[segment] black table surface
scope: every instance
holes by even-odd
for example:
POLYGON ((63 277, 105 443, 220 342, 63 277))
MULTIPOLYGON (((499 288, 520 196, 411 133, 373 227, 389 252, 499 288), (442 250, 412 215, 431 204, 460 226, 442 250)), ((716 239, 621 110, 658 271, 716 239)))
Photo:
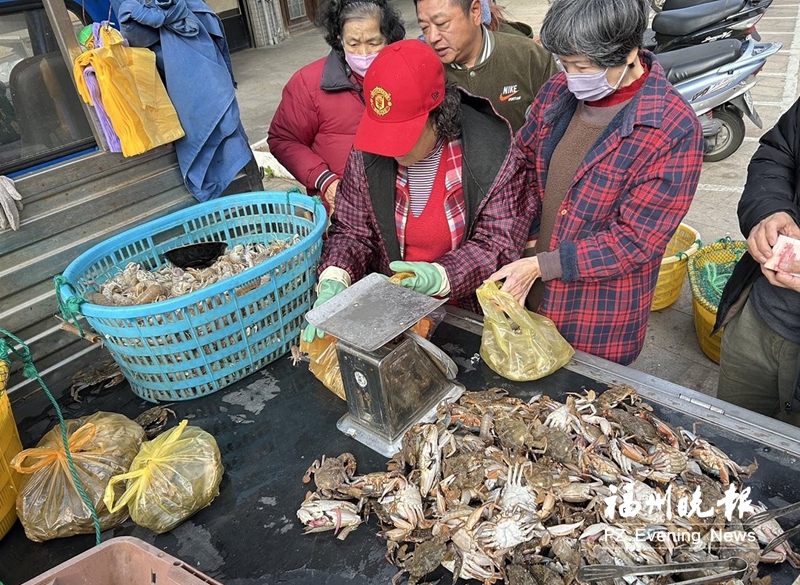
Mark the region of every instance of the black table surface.
MULTIPOLYGON (((398 571, 384 559, 386 547, 373 516, 341 542, 329 532, 305 535, 295 515, 309 487, 300 480, 311 463, 323 455, 334 456, 351 451, 358 461, 358 474, 384 470, 386 459, 336 430, 336 422, 346 411, 346 404, 324 388, 302 364, 295 366, 285 356, 245 379, 211 395, 171 405, 179 420, 185 418, 216 436, 225 470, 218 498, 171 532, 158 536, 130 521, 103 533, 104 540, 117 536, 135 536, 194 566, 225 585, 273 583, 300 584, 388 583, 398 571)), ((656 413, 671 423, 696 431, 744 465, 757 457, 760 469, 746 482, 752 488, 751 499, 775 507, 800 500, 797 459, 776 448, 730 432, 723 427, 694 420, 678 412, 656 407, 656 413)), ((432 340, 450 354, 459 366, 459 380, 471 391, 499 386, 524 400, 541 393, 562 399, 566 393, 589 389, 604 390, 606 385, 566 369, 536 382, 514 383, 498 376, 477 358, 480 337, 444 323, 432 340)), ((28 541, 19 521, 0 542, 0 580, 7 585, 18 585, 94 546, 94 535, 84 535, 38 543, 28 541)), ((88 393, 81 404, 67 396, 59 401, 66 418, 73 418, 102 410, 119 412, 133 418, 152 405, 135 396, 126 385, 88 393)), ((12 404, 24 447, 34 446, 43 434, 57 423, 55 412, 42 392, 12 404)), ((786 564, 763 567, 777 585, 793 583, 799 573, 786 564)), ((442 582, 452 582, 448 575, 442 582)))

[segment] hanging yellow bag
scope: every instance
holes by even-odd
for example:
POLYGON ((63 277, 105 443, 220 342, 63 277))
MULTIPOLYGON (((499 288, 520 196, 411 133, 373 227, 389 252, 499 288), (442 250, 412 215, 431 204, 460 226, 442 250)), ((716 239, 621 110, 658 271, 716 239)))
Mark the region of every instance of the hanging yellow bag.
POLYGON ((345 392, 339 364, 336 346, 337 339, 325 333, 323 338, 315 337, 311 343, 301 339, 300 352, 309 356, 309 369, 315 377, 323 383, 325 387, 342 399, 346 400, 345 392))
POLYGON ((145 48, 123 46, 124 39, 119 32, 109 26, 102 26, 99 31, 103 45, 80 54, 75 60, 73 73, 79 93, 86 103, 95 106, 82 71, 89 66, 93 66, 101 94, 102 104, 120 140, 123 156, 133 156, 181 138, 185 135, 177 114, 156 67, 155 52, 145 48))
POLYGON ((199 510, 209 505, 219 493, 219 487, 224 471, 218 446, 213 436, 199 427, 189 426, 185 419, 176 427, 161 434, 151 441, 142 444, 140 452, 133 461, 129 472, 113 477, 106 488, 104 501, 109 510, 118 511, 127 508, 133 521, 137 524, 158 533, 166 532, 176 527, 199 510), (125 492, 120 496, 116 487, 125 483, 125 492))
MULTIPOLYGON (((22 451, 13 458, 10 465, 23 476, 16 503, 17 513, 29 539, 39 542, 55 538, 94 532, 93 518, 77 489, 69 468, 62 440, 61 428, 57 425, 42 437, 37 447, 22 451)), ((110 477, 128 470, 144 438, 144 429, 123 415, 115 413, 98 412, 91 416, 65 421, 69 448, 79 481, 96 510, 102 531, 117 526, 128 518, 127 510, 109 511, 102 502, 110 477)))
POLYGON ((502 291, 496 282, 486 282, 477 289, 476 294, 484 314, 484 322, 480 350, 481 357, 492 370, 504 377, 516 381, 526 381, 538 379, 548 375, 567 364, 574 354, 574 349, 561 335, 551 320, 543 316, 526 310, 508 293, 502 291))

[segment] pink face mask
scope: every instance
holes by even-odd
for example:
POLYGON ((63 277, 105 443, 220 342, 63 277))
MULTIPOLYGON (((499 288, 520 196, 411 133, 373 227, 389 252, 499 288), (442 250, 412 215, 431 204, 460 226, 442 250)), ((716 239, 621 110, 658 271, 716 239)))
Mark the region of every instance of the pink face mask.
POLYGON ((345 59, 351 70, 356 74, 363 78, 371 64, 377 56, 379 52, 375 52, 364 55, 360 54, 349 53, 345 51, 345 59))
POLYGON ((587 101, 595 101, 600 99, 609 95, 618 89, 625 75, 626 69, 625 69, 614 87, 608 83, 606 75, 608 69, 595 73, 566 73, 568 88, 574 94, 577 99, 587 101))

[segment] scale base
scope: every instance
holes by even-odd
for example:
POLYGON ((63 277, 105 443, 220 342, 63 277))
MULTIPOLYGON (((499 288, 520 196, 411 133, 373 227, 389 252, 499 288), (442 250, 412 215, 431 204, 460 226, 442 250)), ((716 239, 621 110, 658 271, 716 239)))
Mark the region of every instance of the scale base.
POLYGON ((425 422, 434 422, 437 418, 437 410, 442 401, 446 400, 452 402, 457 401, 466 390, 463 386, 453 383, 450 389, 440 397, 436 403, 417 420, 409 424, 394 441, 390 441, 382 435, 378 434, 349 412, 342 416, 337 423, 337 428, 345 434, 384 456, 390 458, 400 451, 404 434, 413 424, 425 422))

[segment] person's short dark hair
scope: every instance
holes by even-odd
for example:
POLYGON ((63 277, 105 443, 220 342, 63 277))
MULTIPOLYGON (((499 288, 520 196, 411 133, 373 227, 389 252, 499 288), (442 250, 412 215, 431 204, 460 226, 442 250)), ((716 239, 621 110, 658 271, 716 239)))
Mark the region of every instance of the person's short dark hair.
POLYGON ((445 88, 445 95, 441 104, 429 113, 429 118, 435 125, 437 137, 450 141, 458 137, 461 133, 462 126, 461 113, 461 96, 456 84, 452 83, 448 83, 445 88))
POLYGON ((540 33, 541 44, 551 53, 564 56, 585 56, 593 63, 602 67, 614 67, 624 64, 627 57, 633 49, 641 47, 649 16, 649 6, 647 0, 552 0, 543 22, 540 33))
MULTIPOLYGON (((474 0, 438 0, 440 1, 449 3, 449 4, 457 6, 461 8, 465 15, 469 16, 470 10, 474 0)), ((419 0, 413 0, 413 3, 416 9, 419 0)))
POLYGON ((405 37, 405 29, 400 12, 395 8, 389 0, 329 0, 319 8, 317 23, 324 31, 324 37, 329 46, 343 58, 344 52, 341 37, 344 25, 347 21, 369 18, 378 18, 381 32, 388 44, 401 40, 405 37))

